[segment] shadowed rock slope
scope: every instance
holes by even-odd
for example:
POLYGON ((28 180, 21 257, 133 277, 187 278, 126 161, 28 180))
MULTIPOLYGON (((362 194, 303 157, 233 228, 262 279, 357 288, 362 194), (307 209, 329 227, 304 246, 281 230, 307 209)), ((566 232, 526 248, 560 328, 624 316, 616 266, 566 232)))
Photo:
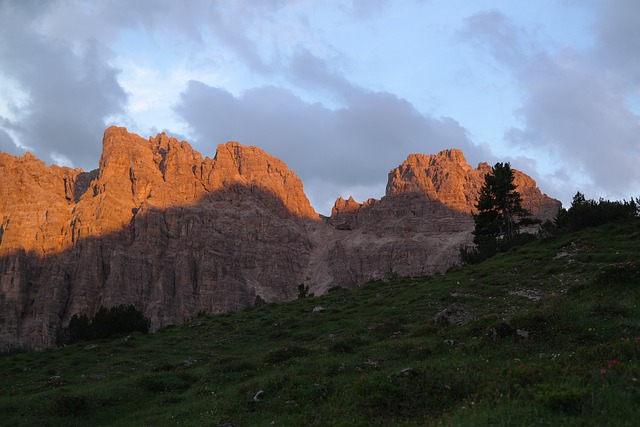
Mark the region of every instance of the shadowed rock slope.
MULTIPOLYGON (((99 169, 90 172, 45 164, 28 153, 20 158, 0 152, 0 348, 41 348, 53 345, 59 329, 76 313, 92 314, 102 305, 133 304, 152 320, 152 328, 184 321, 202 312, 215 313, 237 310, 253 304, 258 295, 269 302, 295 298, 298 284, 305 283, 318 293, 332 286, 358 284, 390 274, 417 275, 442 271, 457 262, 458 245, 469 241, 473 225, 469 213, 489 165, 472 169, 457 149, 431 156, 411 155, 404 164, 390 173, 386 197, 361 204, 338 198, 331 218, 321 218, 310 205, 299 178, 279 160, 254 147, 247 147, 235 142, 219 145, 214 159, 204 158, 187 143, 160 134, 147 140, 113 126, 105 131, 99 169)), ((541 194, 530 178, 519 172, 516 180, 527 207, 543 219, 554 215, 561 204, 541 194)))

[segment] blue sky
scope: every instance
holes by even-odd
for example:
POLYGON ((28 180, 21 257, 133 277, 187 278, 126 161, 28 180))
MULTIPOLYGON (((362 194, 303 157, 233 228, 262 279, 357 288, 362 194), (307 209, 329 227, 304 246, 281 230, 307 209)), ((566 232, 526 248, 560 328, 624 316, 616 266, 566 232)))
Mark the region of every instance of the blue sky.
POLYGON ((0 0, 0 150, 19 155, 27 149, 47 162, 91 169, 98 165, 102 133, 109 124, 121 125, 145 137, 164 131, 189 142, 204 155, 214 156, 216 145, 231 140, 259 147, 286 162, 301 178, 311 202, 320 213, 328 214, 336 197, 353 195, 358 200, 383 196, 388 172, 412 153, 434 153, 447 148, 462 148, 469 163, 507 161, 534 177, 543 191, 567 204, 578 189, 590 197, 618 199, 640 196, 640 5, 638 0, 358 0, 344 1, 278 0, 96 0, 21 1, 0 0))

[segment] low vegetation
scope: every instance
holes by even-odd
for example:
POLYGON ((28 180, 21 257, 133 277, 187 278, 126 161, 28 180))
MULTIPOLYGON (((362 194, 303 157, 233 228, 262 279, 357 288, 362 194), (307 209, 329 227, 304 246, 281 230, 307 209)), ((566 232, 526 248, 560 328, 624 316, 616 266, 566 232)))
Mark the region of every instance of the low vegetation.
POLYGON ((101 306, 93 317, 90 318, 84 314, 80 315, 73 315, 68 326, 61 331, 58 337, 58 345, 67 345, 79 341, 83 341, 109 337, 114 335, 125 334, 132 332, 139 332, 146 334, 149 330, 150 321, 138 310, 134 306, 128 305, 118 305, 120 306, 108 307, 101 306))
POLYGON ((575 232, 557 233, 539 241, 512 248, 479 264, 453 269, 446 274, 420 278, 392 278, 351 289, 332 289, 328 294, 279 304, 263 303, 242 312, 208 317, 199 315, 186 325, 168 327, 155 334, 134 333, 73 344, 43 351, 0 355, 0 424, 16 426, 49 425, 206 425, 219 426, 303 425, 386 426, 391 425, 530 426, 636 425, 640 413, 640 219, 632 217, 575 232))

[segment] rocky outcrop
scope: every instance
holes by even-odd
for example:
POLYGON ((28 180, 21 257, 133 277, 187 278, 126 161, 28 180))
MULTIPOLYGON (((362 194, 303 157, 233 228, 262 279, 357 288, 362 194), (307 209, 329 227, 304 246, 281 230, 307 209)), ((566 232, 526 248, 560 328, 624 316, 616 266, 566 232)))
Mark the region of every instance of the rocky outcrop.
MULTIPOLYGON (((444 271, 456 263, 459 257, 459 247, 471 243, 474 224, 471 217, 486 175, 492 168, 486 163, 480 163, 476 169, 471 167, 460 150, 452 149, 433 155, 411 154, 403 164, 390 172, 385 196, 380 200, 368 200, 361 204, 350 198, 346 200, 341 198, 336 201, 329 221, 338 232, 328 236, 322 250, 315 251, 313 257, 320 259, 315 263, 325 269, 314 277, 314 283, 322 289, 337 283, 343 285, 359 283, 373 279, 382 279, 394 275, 415 276, 444 271)), ((553 218, 561 206, 560 202, 545 195, 537 187, 535 181, 525 174, 516 170, 514 180, 523 200, 523 206, 537 218, 544 220, 553 218)))
MULTIPOLYGON (((219 145, 215 158, 204 158, 187 143, 161 134, 147 140, 116 126, 106 130, 98 170, 89 172, 44 164, 29 154, 18 158, 0 152, 0 348, 43 348, 54 344, 57 331, 76 313, 92 314, 102 305, 133 304, 152 320, 152 328, 189 319, 200 312, 215 313, 238 310, 253 304, 257 296, 269 302, 296 298, 298 284, 305 283, 317 294, 332 286, 356 284, 393 275, 417 275, 443 271, 457 261, 459 244, 469 241, 472 222, 469 214, 483 170, 469 167, 460 151, 452 150, 433 156, 411 155, 403 165, 391 172, 386 197, 361 203, 338 198, 331 218, 321 218, 311 207, 298 177, 282 162, 259 149, 234 142, 219 145)), ((558 203, 542 196, 531 179, 520 173, 518 185, 526 201, 549 211, 558 203)))
POLYGON ((53 345, 58 328, 77 313, 93 314, 100 305, 134 304, 150 318, 154 327, 186 320, 201 312, 216 313, 235 310, 251 305, 258 294, 268 301, 294 298, 298 284, 303 282, 311 244, 306 232, 307 222, 320 222, 304 193, 301 182, 281 161, 256 148, 233 143, 221 144, 214 159, 204 158, 187 144, 162 135, 146 140, 119 128, 109 128, 105 133, 99 171, 86 174, 78 170, 46 165, 28 154, 18 159, 4 154, 0 160, 2 241, 0 245, 0 348, 15 347, 37 348, 53 345))
MULTIPOLYGON (((476 168, 472 168, 467 162, 461 150, 455 149, 449 149, 435 155, 411 154, 403 164, 390 172, 386 192, 387 196, 393 196, 404 195, 408 193, 418 193, 431 200, 437 200, 453 209, 468 213, 474 212, 480 190, 484 184, 484 176, 492 169, 488 163, 480 163, 476 168)), ((548 219, 553 218, 561 206, 560 202, 543 194, 537 186, 534 180, 520 171, 514 169, 514 182, 523 200, 523 207, 528 210, 535 216, 542 219, 548 219)))

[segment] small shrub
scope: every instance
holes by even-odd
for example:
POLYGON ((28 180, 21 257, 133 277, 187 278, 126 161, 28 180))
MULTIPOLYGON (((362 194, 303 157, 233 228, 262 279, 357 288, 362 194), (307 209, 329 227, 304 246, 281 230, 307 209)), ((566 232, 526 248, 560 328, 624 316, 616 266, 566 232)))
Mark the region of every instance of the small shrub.
POLYGON ((636 284, 640 283, 640 266, 633 262, 629 262, 625 263, 620 263, 609 265, 601 270, 596 280, 599 285, 610 286, 622 286, 636 284))
POLYGON ((580 413, 588 392, 583 388, 579 388, 566 385, 544 385, 539 388, 535 395, 535 399, 549 408, 554 411, 571 415, 580 413))
POLYGON ((237 357, 231 356, 224 356, 211 361, 210 368, 213 373, 228 372, 238 373, 242 372, 255 370, 256 368, 255 364, 249 360, 237 357))
POLYGON ((181 364, 177 363, 172 363, 166 362, 159 365, 152 367, 152 372, 166 372, 175 370, 179 368, 180 368, 181 364))
POLYGON ((309 350, 303 347, 292 345, 294 346, 290 346, 284 347, 270 351, 265 357, 265 363, 276 364, 281 363, 292 359, 305 356, 309 354, 309 350))
POLYGON ((384 376, 380 374, 364 378, 359 385, 360 407, 365 414, 372 417, 387 418, 399 416, 413 418, 439 415, 444 411, 452 407, 467 397, 474 390, 470 383, 460 376, 434 367, 428 371, 407 368, 391 376, 384 376))
POLYGON ((400 277, 398 272, 391 266, 389 266, 386 275, 386 280, 389 281, 394 281, 398 279, 400 277))
POLYGON ((254 307, 260 307, 265 305, 266 303, 266 302, 260 295, 256 295, 256 297, 254 303, 254 307))
POLYGON ((152 393, 173 392, 182 392, 188 389, 197 379, 192 375, 187 372, 167 372, 151 375, 146 375, 138 378, 135 385, 144 391, 152 393))
POLYGON ((86 411, 88 405, 88 401, 85 396, 81 395, 59 394, 55 401, 55 411, 58 415, 65 416, 69 416, 78 415, 86 411))
POLYGON ((375 337, 381 339, 385 339, 390 338, 394 334, 398 332, 402 333, 406 330, 404 323, 400 319, 394 318, 388 318, 383 321, 374 324, 369 328, 375 337))
POLYGON ((355 352, 356 348, 363 345, 368 342, 358 337, 346 337, 337 339, 329 346, 329 350, 334 353, 341 354, 350 354, 355 352))
POLYGON ((471 265, 480 263, 493 256, 498 252, 495 248, 486 248, 481 252, 478 248, 471 246, 460 246, 459 249, 460 259, 463 264, 467 264, 471 265))
POLYGON ((309 297, 314 297, 314 293, 309 293, 309 286, 305 286, 304 284, 300 284, 298 287, 298 299, 301 299, 309 297))
POLYGON ((167 390, 167 385, 165 381, 161 377, 157 375, 146 375, 139 378, 136 382, 136 386, 144 391, 154 393, 159 393, 167 390))
POLYGON ((625 318, 631 315, 630 309, 622 305, 617 302, 598 302, 592 307, 591 312, 593 315, 606 318, 625 318))
POLYGON ((505 338, 510 338, 514 337, 516 333, 516 329, 512 327, 508 322, 501 321, 490 327, 488 332, 489 338, 494 341, 501 340, 505 338))

